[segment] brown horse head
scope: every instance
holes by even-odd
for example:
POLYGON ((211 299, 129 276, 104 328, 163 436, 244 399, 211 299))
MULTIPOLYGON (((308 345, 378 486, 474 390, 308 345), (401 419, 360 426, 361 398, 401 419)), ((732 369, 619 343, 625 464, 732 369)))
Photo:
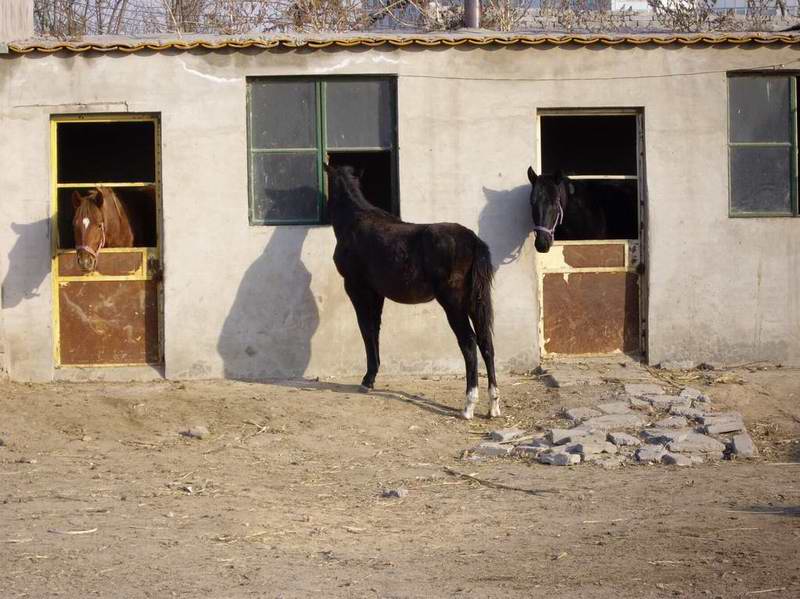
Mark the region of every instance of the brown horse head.
POLYGON ((100 250, 107 244, 106 233, 106 226, 103 209, 104 199, 104 193, 100 188, 91 190, 85 195, 81 195, 78 191, 74 191, 71 198, 74 209, 73 227, 78 266, 84 272, 91 272, 95 270, 100 250))

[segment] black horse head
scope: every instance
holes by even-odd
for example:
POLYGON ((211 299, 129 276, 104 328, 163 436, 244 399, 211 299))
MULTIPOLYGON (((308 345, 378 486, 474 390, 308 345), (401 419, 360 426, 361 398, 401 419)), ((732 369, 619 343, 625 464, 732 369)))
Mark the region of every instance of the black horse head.
POLYGON ((563 222, 568 199, 570 194, 570 184, 568 179, 558 170, 555 175, 537 175, 530 166, 527 173, 532 186, 530 201, 535 233, 536 231, 535 247, 538 252, 544 253, 548 252, 554 240, 556 227, 563 222))

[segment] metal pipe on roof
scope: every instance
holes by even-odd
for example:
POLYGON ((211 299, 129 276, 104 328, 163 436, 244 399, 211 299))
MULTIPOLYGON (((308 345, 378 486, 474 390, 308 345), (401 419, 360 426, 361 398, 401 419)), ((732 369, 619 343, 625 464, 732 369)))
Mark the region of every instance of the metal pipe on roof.
POLYGON ((476 29, 480 28, 480 0, 464 0, 464 23, 466 28, 472 29, 476 29))

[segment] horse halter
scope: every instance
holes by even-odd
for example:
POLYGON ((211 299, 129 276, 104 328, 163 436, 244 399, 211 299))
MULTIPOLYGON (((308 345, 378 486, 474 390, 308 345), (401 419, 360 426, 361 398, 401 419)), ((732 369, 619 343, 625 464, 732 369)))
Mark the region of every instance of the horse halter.
POLYGON ((556 228, 559 224, 563 223, 564 212, 560 201, 557 202, 558 213, 555 221, 552 227, 550 228, 545 227, 537 225, 533 227, 534 231, 539 231, 544 232, 549 234, 552 240, 554 240, 554 233, 556 228))
POLYGON ((98 226, 100 227, 102 237, 99 245, 96 251, 87 245, 80 245, 76 247, 76 250, 83 250, 90 254, 97 260, 100 250, 105 246, 106 241, 105 228, 104 223, 100 223, 98 226))

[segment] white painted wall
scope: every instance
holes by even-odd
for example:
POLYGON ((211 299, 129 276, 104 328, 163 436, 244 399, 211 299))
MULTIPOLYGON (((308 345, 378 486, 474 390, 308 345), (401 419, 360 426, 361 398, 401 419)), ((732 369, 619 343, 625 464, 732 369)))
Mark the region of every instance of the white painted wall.
MULTIPOLYGON (((456 221, 473 228, 490 244, 498 269, 495 289, 496 345, 500 369, 529 368, 538 363, 536 280, 525 169, 536 160, 535 111, 542 108, 640 107, 644 109, 649 210, 649 359, 730 362, 760 359, 800 364, 800 219, 729 219, 727 213, 726 70, 790 62, 798 55, 793 48, 606 47, 539 47, 511 48, 208 52, 131 54, 31 55, 0 58, 0 151, 9 164, 0 171, 0 187, 6 194, 0 224, 5 321, 8 369, 16 379, 45 380, 53 378, 48 232, 50 115, 69 112, 124 111, 161 113, 163 142, 166 376, 173 378, 362 374, 366 364, 354 314, 332 262, 334 236, 329 227, 250 227, 247 218, 246 76, 313 74, 398 74, 400 209, 409 222, 456 221)), ((462 358, 441 310, 434 304, 412 307, 387 304, 382 335, 382 372, 462 372, 462 358)))

